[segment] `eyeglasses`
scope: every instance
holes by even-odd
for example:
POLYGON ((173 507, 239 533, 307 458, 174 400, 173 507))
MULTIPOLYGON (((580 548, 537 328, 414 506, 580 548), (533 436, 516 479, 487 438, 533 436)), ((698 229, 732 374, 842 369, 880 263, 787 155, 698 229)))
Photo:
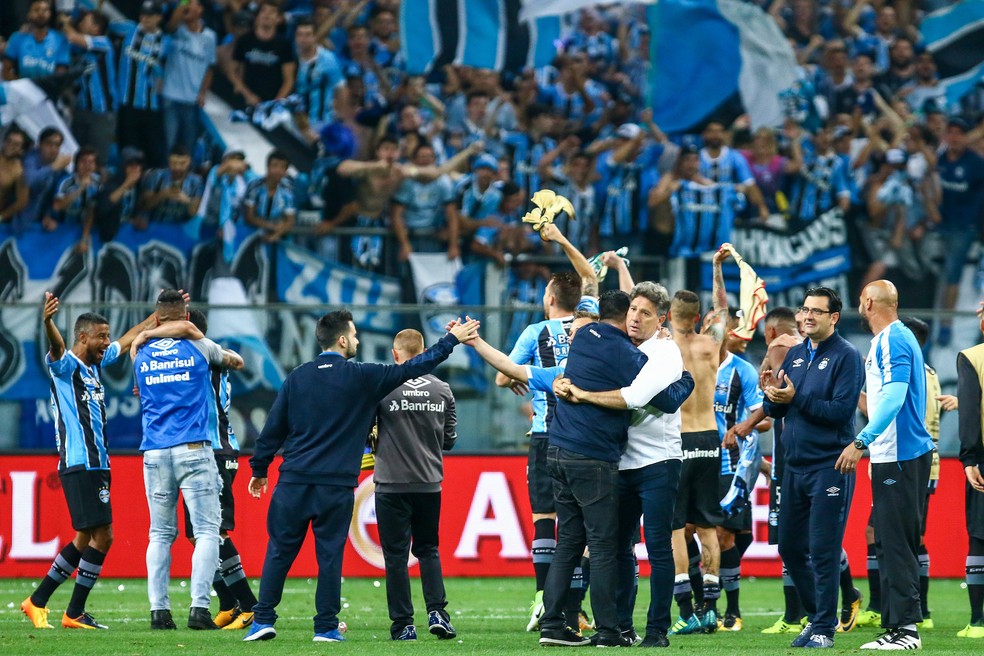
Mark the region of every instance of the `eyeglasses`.
POLYGON ((833 312, 830 310, 826 310, 817 308, 813 308, 805 306, 801 306, 799 309, 799 312, 805 315, 822 316, 833 312))

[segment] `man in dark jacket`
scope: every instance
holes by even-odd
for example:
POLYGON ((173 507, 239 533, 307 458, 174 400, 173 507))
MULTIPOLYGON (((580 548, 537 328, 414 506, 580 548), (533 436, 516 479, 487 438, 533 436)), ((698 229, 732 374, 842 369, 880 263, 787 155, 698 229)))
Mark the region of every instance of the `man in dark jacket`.
POLYGON ((779 522, 779 551, 811 621, 792 643, 792 647, 831 647, 838 622, 839 567, 842 541, 854 488, 854 476, 838 472, 834 466, 845 447, 855 441, 854 414, 864 380, 862 361, 857 349, 835 331, 842 305, 836 293, 829 288, 819 287, 808 291, 800 311, 803 317, 806 341, 789 349, 778 376, 765 389, 765 411, 768 416, 785 419, 781 438, 784 451, 784 465, 779 522))
POLYGON ((479 321, 470 321, 456 326, 430 349, 400 366, 352 362, 359 344, 351 313, 342 309, 322 316, 315 331, 322 354, 290 372, 273 404, 250 461, 253 476, 249 484, 250 493, 258 499, 266 488, 268 467, 277 451, 283 448, 283 460, 267 516, 269 539, 261 580, 258 604, 254 608, 254 621, 244 641, 275 638, 276 607, 281 600, 285 578, 305 538, 309 523, 313 528, 319 568, 314 641, 332 642, 345 640, 338 628, 342 558, 364 447, 379 401, 403 382, 429 373, 449 356, 456 344, 476 337, 479 321))
MULTIPOLYGON (((393 640, 416 640, 408 563, 411 551, 419 563, 421 584, 428 615, 428 631, 441 639, 452 639, 457 635, 446 610, 447 602, 438 548, 443 474, 443 451, 451 450, 456 440, 457 421, 454 397, 449 385, 431 374, 405 382, 382 400, 377 409, 378 435, 374 473, 376 518, 385 563, 387 599, 393 640)), ((395 335, 392 352, 396 364, 405 362, 425 351, 422 333, 408 328, 395 335)))

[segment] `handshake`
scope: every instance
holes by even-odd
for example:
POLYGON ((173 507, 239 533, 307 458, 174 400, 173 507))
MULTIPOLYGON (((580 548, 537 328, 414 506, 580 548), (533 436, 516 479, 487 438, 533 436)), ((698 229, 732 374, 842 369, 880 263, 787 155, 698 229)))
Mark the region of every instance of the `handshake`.
POLYGON ((455 336, 460 343, 468 343, 480 337, 478 331, 481 325, 480 321, 466 316, 463 323, 460 317, 449 322, 446 326, 446 330, 451 334, 455 336))

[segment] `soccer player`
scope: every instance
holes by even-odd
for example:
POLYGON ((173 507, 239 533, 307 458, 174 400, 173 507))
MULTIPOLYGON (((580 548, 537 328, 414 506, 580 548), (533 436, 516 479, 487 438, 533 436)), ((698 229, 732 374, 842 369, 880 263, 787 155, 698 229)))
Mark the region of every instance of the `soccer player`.
POLYGON ((77 536, 56 557, 48 573, 30 597, 21 603, 21 609, 36 628, 49 628, 47 602, 56 589, 78 568, 75 587, 62 621, 64 628, 105 629, 85 609, 86 600, 99 575, 107 553, 113 542, 109 455, 107 448, 104 391, 100 381, 100 369, 125 355, 134 339, 141 330, 152 325, 153 316, 130 330, 117 341, 110 341, 110 327, 107 319, 95 313, 84 313, 75 321, 73 346, 69 351, 53 319, 59 308, 59 299, 46 291, 42 316, 49 350, 45 359, 52 382, 51 400, 56 426, 56 440, 59 453, 59 476, 77 536))
MULTIPOLYGON (((187 626, 196 630, 218 630, 209 612, 209 590, 219 558, 220 491, 221 481, 212 451, 212 435, 219 430, 211 378, 211 367, 242 369, 242 358, 203 337, 196 340, 161 338, 171 327, 158 327, 141 333, 134 341, 131 350, 140 398, 143 434, 140 449, 143 454, 144 479, 150 515, 150 537, 147 549, 148 593, 151 610, 151 629, 174 629, 167 586, 170 578, 171 546, 177 534, 177 496, 179 491, 187 504, 193 521, 195 544, 192 560, 191 603, 187 626)), ((157 323, 164 324, 188 319, 186 301, 177 290, 163 290, 158 297, 155 312, 157 323)))
POLYGON ((898 319, 898 293, 892 282, 881 280, 868 284, 862 292, 859 310, 864 326, 875 335, 866 362, 868 424, 843 451, 835 466, 843 474, 852 474, 865 449, 869 448, 872 467, 872 504, 876 542, 875 547, 882 587, 882 626, 887 632, 876 640, 863 644, 862 649, 896 650, 922 648, 916 625, 922 618, 919 596, 919 549, 922 515, 927 492, 934 445, 924 423, 926 396, 924 360, 915 337, 898 319))
POLYGON ((266 489, 269 464, 283 446, 283 462, 267 515, 269 539, 254 620, 244 641, 275 639, 276 607, 281 600, 286 576, 311 525, 314 531, 319 569, 319 584, 315 595, 314 642, 339 642, 345 639, 338 629, 343 549, 353 508, 355 487, 365 445, 379 401, 407 380, 427 374, 450 355, 455 345, 475 337, 479 324, 476 320, 457 326, 428 350, 402 364, 387 366, 349 361, 356 355, 359 342, 350 311, 341 310, 324 315, 317 324, 317 340, 323 351, 316 359, 300 366, 289 374, 272 407, 250 462, 253 474, 249 486, 251 495, 258 499, 266 489))
MULTIPOLYGON (((540 234, 545 241, 554 241, 559 244, 574 266, 575 272, 555 273, 546 287, 543 298, 545 320, 528 326, 521 334, 509 355, 510 360, 517 364, 531 364, 537 367, 548 368, 561 364, 567 357, 569 345, 569 334, 575 310, 586 310, 597 313, 597 293, 598 285, 594 270, 583 255, 573 247, 556 226, 548 225, 542 228, 540 234)), ((531 548, 536 584, 536 590, 526 631, 535 631, 539 625, 539 617, 543 611, 542 597, 545 582, 556 547, 556 513, 554 508, 553 485, 546 468, 547 432, 555 410, 556 398, 545 391, 535 391, 533 398, 533 421, 528 459, 527 478, 534 530, 531 548)), ((525 394, 526 388, 515 388, 515 380, 499 372, 496 377, 496 384, 501 387, 511 387, 525 394)))
MULTIPOLYGON (((403 641, 416 640, 407 560, 411 552, 419 562, 421 582, 428 616, 428 631, 440 639, 452 639, 457 635, 446 609, 447 601, 438 548, 441 501, 441 483, 444 473, 442 452, 452 450, 457 437, 457 420, 453 393, 447 384, 430 373, 405 382, 382 399, 377 407, 378 443, 375 456, 375 507, 381 547, 384 555, 391 639, 403 641)), ((394 363, 401 364, 424 352, 423 334, 408 328, 398 333, 394 339, 392 351, 394 363)))
POLYGON ((790 644, 794 647, 831 647, 838 624, 837 599, 841 545, 853 491, 854 478, 833 468, 843 448, 853 439, 854 414, 863 379, 860 357, 853 345, 836 332, 841 306, 839 296, 830 288, 818 287, 807 291, 801 311, 808 340, 789 349, 779 372, 765 388, 765 415, 783 419, 783 497, 779 512, 779 551, 811 621, 790 644))
MULTIPOLYGON (((960 457, 966 476, 966 496, 965 519, 969 542, 969 547, 965 568, 970 610, 970 622, 957 635, 964 638, 984 639, 984 478, 981 474, 981 466, 984 462, 984 436, 982 432, 982 408, 984 404, 984 387, 981 383, 984 378, 984 343, 959 352, 957 360, 958 378, 960 457)), ((984 333, 984 315, 979 312, 980 330, 984 333)))

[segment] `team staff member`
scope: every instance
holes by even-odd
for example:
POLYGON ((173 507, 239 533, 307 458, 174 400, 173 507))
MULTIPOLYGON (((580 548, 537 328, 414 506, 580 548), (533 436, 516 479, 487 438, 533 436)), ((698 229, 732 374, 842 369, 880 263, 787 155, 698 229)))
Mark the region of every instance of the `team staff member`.
MULTIPOLYGON (((959 352, 957 360, 959 414, 960 460, 967 478, 966 489, 965 521, 969 540, 969 546, 965 569, 970 609, 970 623, 956 635, 963 638, 984 639, 984 478, 981 473, 981 467, 984 463, 984 424, 981 419, 984 405, 984 343, 959 352)), ((980 329, 984 333, 984 314, 979 311, 980 329)))
POLYGON ((68 351, 63 338, 53 321, 59 307, 59 299, 46 291, 42 315, 49 349, 45 359, 52 381, 51 396, 59 455, 59 477, 76 534, 54 560, 48 573, 29 598, 22 602, 21 609, 37 629, 49 628, 47 602, 58 586, 69 578, 78 567, 74 591, 61 621, 64 628, 106 629, 84 610, 87 597, 98 578, 107 553, 113 542, 109 455, 107 450, 104 390, 100 382, 100 369, 125 355, 137 333, 154 322, 152 317, 134 327, 117 341, 110 342, 109 321, 98 314, 84 313, 74 322, 75 343, 68 351))
POLYGON ((831 647, 838 622, 838 592, 841 545, 853 494, 854 476, 833 469, 842 451, 854 441, 854 415, 863 382, 861 359, 856 349, 835 331, 843 307, 835 291, 825 287, 818 287, 807 291, 801 311, 806 339, 789 350, 774 383, 765 388, 765 411, 768 416, 783 419, 782 443, 784 452, 783 497, 779 512, 779 552, 811 621, 792 642, 793 647, 831 647))
POLYGON ((470 321, 456 326, 430 349, 403 364, 387 365, 353 362, 359 342, 350 311, 338 310, 322 316, 315 331, 322 352, 317 358, 291 371, 273 404, 250 461, 253 475, 249 484, 250 493, 257 499, 266 490, 268 468, 276 453, 284 448, 279 480, 271 499, 267 517, 269 540, 261 579, 259 601, 254 608, 254 621, 244 641, 275 639, 276 607, 281 600, 286 576, 311 525, 313 529, 319 568, 319 582, 316 593, 315 641, 333 642, 345 640, 338 628, 343 548, 354 503, 354 494, 365 445, 378 403, 403 382, 429 373, 449 356, 456 344, 476 337, 479 321, 470 321))
POLYGON ((882 589, 881 624, 888 632, 877 640, 862 645, 861 649, 919 649, 921 645, 916 623, 922 621, 919 590, 919 550, 922 516, 935 446, 924 424, 926 401, 925 366, 921 350, 913 334, 898 318, 898 291, 890 281, 880 280, 868 284, 862 291, 859 309, 863 324, 875 335, 865 364, 869 423, 844 450, 837 463, 837 470, 846 475, 852 474, 865 449, 870 450, 875 546, 882 589))
MULTIPOLYGON (((143 468, 145 486, 150 514, 150 536, 146 554, 152 629, 175 629, 167 586, 170 578, 171 547, 177 535, 177 497, 179 491, 187 504, 194 528, 195 547, 192 559, 191 590, 192 599, 187 626, 192 629, 217 630, 209 612, 209 592, 219 558, 220 488, 221 483, 212 450, 211 435, 218 430, 211 381, 210 367, 241 369, 244 363, 238 355, 203 337, 196 340, 157 338, 161 331, 150 330, 140 334, 130 347, 141 404, 143 468)), ((186 301, 180 291, 163 290, 158 297, 155 313, 160 324, 188 320, 186 301)))
MULTIPOLYGON (((549 430, 548 469, 554 481, 554 497, 558 520, 558 547, 544 587, 544 612, 540 622, 540 645, 581 646, 593 643, 600 646, 631 646, 632 641, 620 634, 616 608, 616 558, 618 462, 626 443, 630 413, 558 400, 556 414, 549 430), (595 572, 590 590, 591 604, 598 633, 590 639, 579 635, 566 625, 564 611, 572 574, 586 547, 590 550, 595 572)), ((628 294, 612 290, 599 298, 600 322, 582 327, 571 347, 565 372, 571 383, 587 391, 611 390, 629 385, 646 362, 646 356, 633 345, 624 331, 624 317, 629 305, 628 294)))
MULTIPOLYGON (((428 616, 428 631, 441 639, 452 639, 457 635, 446 610, 447 602, 438 548, 443 470, 443 451, 449 451, 455 445, 457 424, 454 396, 448 384, 430 374, 404 382, 382 400, 377 408, 378 444, 375 456, 375 504, 378 529, 385 562, 387 602, 391 621, 391 638, 395 640, 416 640, 407 560, 411 552, 419 562, 421 583, 428 616)), ((392 352, 394 362, 399 365, 424 352, 424 339, 420 332, 407 328, 394 337, 392 352)))

